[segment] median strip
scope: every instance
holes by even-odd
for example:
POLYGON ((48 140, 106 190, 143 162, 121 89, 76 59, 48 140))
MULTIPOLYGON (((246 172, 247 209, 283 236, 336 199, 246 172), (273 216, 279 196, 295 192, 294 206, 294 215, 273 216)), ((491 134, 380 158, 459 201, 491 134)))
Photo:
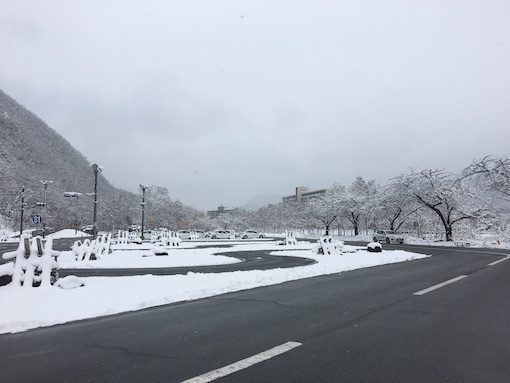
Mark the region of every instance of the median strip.
POLYGON ((251 366, 269 359, 289 351, 302 345, 300 342, 288 342, 239 361, 218 369, 214 370, 193 378, 186 380, 180 383, 204 383, 209 382, 247 368, 251 366))
POLYGON ((459 276, 439 284, 430 287, 419 291, 412 294, 414 295, 423 295, 447 285, 458 281, 463 279, 467 277, 467 275, 461 275, 459 276))

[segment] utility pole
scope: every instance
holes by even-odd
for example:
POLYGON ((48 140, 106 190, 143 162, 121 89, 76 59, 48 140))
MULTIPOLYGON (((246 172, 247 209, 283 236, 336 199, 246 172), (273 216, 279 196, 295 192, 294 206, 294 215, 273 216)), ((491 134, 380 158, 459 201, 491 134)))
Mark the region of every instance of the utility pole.
POLYGON ((145 196, 146 190, 148 187, 148 185, 146 185, 140 184, 140 188, 142 192, 142 201, 141 205, 142 209, 141 230, 141 239, 144 240, 144 226, 145 206, 145 196))
POLYGON ((41 180, 40 182, 43 184, 44 188, 44 203, 43 201, 44 207, 43 227, 43 238, 45 238, 46 232, 46 228, 47 208, 47 197, 46 199, 47 192, 47 188, 49 184, 53 183, 53 181, 49 180, 41 180))
POLYGON ((26 205, 24 201, 25 195, 25 187, 22 188, 21 201, 21 205, 20 224, 20 242, 21 240, 21 235, 23 232, 23 227, 24 213, 24 209, 25 205, 26 205))
POLYGON ((93 212, 93 239, 96 239, 97 233, 97 191, 98 175, 102 170, 103 168, 96 164, 93 164, 92 167, 94 174, 94 191, 93 195, 94 199, 93 212))

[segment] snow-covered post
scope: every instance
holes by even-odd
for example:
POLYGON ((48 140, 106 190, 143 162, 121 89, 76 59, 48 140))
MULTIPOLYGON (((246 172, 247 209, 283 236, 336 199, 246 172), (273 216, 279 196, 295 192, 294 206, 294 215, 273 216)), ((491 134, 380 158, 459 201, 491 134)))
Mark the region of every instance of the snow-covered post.
POLYGON ((330 255, 336 254, 340 254, 342 251, 343 246, 343 242, 339 241, 340 242, 333 242, 332 238, 329 236, 323 236, 325 237, 320 237, 317 247, 317 254, 330 255))

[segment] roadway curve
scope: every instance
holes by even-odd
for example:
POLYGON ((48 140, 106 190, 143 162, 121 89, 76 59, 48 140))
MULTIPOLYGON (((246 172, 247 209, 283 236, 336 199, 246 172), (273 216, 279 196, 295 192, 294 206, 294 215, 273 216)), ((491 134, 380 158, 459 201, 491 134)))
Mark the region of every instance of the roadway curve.
POLYGON ((222 383, 243 382, 473 382, 509 383, 510 379, 510 332, 507 327, 510 316, 510 260, 502 261, 505 252, 489 249, 466 249, 400 246, 387 246, 387 248, 404 248, 435 255, 430 258, 299 280, 192 301, 28 331, 24 333, 0 335, 3 368, 0 381, 9 382, 179 382, 228 365, 290 341, 302 343, 300 347, 217 380, 222 383), (421 296, 413 294, 461 275, 467 277, 421 296))

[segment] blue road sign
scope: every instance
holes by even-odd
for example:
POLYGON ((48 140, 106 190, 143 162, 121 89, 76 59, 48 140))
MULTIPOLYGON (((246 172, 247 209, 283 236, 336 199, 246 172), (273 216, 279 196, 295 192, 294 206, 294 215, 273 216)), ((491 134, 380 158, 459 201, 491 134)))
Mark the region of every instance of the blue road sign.
POLYGON ((31 217, 32 223, 35 224, 39 224, 43 222, 43 220, 42 216, 38 215, 35 215, 31 217))

